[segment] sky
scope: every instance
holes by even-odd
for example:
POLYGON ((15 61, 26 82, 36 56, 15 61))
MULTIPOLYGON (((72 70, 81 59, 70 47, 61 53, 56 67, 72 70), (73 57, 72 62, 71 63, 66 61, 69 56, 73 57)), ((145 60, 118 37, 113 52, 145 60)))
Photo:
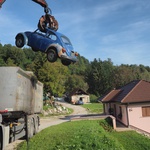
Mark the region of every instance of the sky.
MULTIPOLYGON (((93 61, 95 58, 103 61, 110 58, 114 65, 129 64, 129 65, 133 64, 138 65, 150 66, 150 0, 45 0, 48 4, 52 11, 52 14, 59 23, 59 27, 58 32, 65 34, 71 41, 74 47, 74 51, 77 51, 80 55, 84 57, 90 61, 93 61)), ((36 3, 31 0, 6 0, 1 9, 0 10, 0 42, 2 45, 7 44, 15 45, 15 37, 17 33, 22 32, 29 31, 33 31, 37 29, 37 25, 40 18, 44 13, 44 9, 40 5, 36 3)))

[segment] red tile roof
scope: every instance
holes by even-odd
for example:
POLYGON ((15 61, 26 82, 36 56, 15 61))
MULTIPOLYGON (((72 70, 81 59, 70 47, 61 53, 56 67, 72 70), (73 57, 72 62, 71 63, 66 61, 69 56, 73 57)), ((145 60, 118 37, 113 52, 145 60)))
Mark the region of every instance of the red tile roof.
POLYGON ((103 97, 101 101, 104 102, 112 102, 129 103, 146 102, 150 102, 150 82, 142 80, 136 80, 134 81, 133 81, 119 89, 115 90, 113 90, 105 96, 103 97))
POLYGON ((90 95, 88 93, 83 90, 79 88, 77 88, 73 90, 69 95, 69 96, 76 95, 83 95, 81 94, 90 95))
POLYGON ((113 90, 105 96, 105 97, 101 100, 106 102, 107 101, 113 101, 111 100, 115 99, 115 97, 122 91, 119 89, 117 90, 113 90))

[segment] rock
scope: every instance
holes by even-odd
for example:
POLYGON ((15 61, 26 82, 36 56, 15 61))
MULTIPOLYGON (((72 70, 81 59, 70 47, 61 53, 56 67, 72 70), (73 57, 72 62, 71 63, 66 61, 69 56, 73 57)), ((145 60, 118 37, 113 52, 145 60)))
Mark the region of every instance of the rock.
POLYGON ((47 116, 49 113, 43 110, 42 114, 45 116, 47 116))

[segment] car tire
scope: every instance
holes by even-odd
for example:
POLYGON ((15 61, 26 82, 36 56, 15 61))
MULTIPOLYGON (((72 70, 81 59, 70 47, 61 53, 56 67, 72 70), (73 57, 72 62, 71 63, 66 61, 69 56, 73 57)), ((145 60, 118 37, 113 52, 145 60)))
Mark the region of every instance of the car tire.
POLYGON ((68 66, 72 63, 70 61, 66 60, 61 60, 62 64, 66 66, 68 66))
POLYGON ((19 34, 16 36, 16 39, 15 43, 18 48, 22 48, 24 45, 24 40, 25 42, 23 35, 19 34))
POLYGON ((53 49, 49 49, 47 52, 47 60, 50 62, 55 62, 57 59, 57 54, 55 50, 53 49))

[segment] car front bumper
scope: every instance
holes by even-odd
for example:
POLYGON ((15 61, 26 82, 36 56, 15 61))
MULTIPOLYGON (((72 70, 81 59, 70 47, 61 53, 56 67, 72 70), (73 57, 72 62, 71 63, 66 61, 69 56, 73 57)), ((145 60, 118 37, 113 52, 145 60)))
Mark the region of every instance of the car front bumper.
POLYGON ((78 61, 77 58, 73 57, 70 57, 65 55, 61 55, 61 59, 70 61, 74 63, 78 61))

